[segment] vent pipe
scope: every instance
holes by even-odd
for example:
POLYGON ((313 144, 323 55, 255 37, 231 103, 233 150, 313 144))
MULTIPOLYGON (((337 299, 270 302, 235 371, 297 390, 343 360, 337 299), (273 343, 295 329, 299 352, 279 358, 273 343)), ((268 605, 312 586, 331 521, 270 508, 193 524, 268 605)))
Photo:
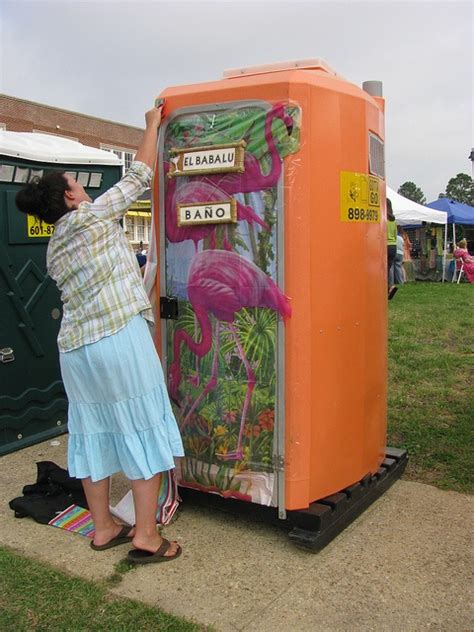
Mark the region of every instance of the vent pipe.
POLYGON ((372 96, 377 97, 383 97, 383 90, 382 81, 373 80, 371 81, 365 81, 362 85, 362 89, 372 96))

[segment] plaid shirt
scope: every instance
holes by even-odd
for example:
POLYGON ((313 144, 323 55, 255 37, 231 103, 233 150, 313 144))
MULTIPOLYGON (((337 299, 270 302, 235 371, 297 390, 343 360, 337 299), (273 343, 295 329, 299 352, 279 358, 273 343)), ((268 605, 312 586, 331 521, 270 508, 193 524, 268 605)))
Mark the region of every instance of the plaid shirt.
POLYGON ((66 214, 56 222, 55 231, 49 242, 47 253, 47 272, 57 282, 63 304, 63 316, 57 344, 61 352, 67 352, 115 333, 124 327, 132 317, 140 313, 148 320, 153 322, 152 309, 144 287, 137 260, 129 242, 119 222, 128 208, 149 185, 153 171, 145 164, 135 161, 122 179, 92 203, 82 202, 77 209, 66 214))

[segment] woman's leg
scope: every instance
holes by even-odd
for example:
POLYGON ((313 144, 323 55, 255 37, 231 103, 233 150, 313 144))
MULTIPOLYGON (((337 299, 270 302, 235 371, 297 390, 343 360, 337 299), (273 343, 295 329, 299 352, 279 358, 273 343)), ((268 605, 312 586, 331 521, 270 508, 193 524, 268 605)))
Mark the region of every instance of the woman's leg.
POLYGON ((404 277, 403 266, 402 264, 403 260, 402 255, 397 254, 395 259, 394 268, 394 280, 395 284, 403 284, 404 282, 404 277))
POLYGON ((94 544, 99 546, 105 544, 118 535, 122 526, 115 521, 109 509, 109 500, 110 478, 106 478, 96 482, 92 482, 91 478, 82 479, 82 483, 94 524, 95 531, 94 540, 94 544))
MULTIPOLYGON (((164 539, 157 533, 156 520, 159 490, 161 479, 161 473, 160 473, 147 480, 142 479, 132 480, 131 483, 134 502, 136 523, 135 528, 135 534, 133 538, 133 547, 152 552, 156 552, 164 539)), ((173 542, 164 556, 174 555, 178 547, 177 543, 173 542)))
POLYGON ((396 246, 391 245, 387 247, 387 271, 388 275, 387 284, 389 290, 394 282, 394 264, 396 253, 396 246))

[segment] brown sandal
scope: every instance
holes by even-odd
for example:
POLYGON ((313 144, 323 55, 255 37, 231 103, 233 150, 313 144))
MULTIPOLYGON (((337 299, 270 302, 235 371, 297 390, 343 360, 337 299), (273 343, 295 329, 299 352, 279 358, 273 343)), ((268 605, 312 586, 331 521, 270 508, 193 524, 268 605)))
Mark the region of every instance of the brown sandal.
POLYGON ((165 555, 171 546, 171 542, 164 538, 163 539, 162 543, 155 553, 141 549, 133 549, 128 552, 127 557, 128 561, 135 564, 144 564, 165 562, 174 560, 181 555, 182 551, 181 547, 179 545, 175 553, 169 557, 165 555))
POLYGON ((113 538, 108 542, 102 545, 95 545, 93 541, 91 541, 90 545, 93 550, 98 551, 106 550, 122 544, 129 543, 131 542, 133 536, 130 536, 130 532, 132 531, 133 527, 127 526, 124 525, 119 533, 113 538))

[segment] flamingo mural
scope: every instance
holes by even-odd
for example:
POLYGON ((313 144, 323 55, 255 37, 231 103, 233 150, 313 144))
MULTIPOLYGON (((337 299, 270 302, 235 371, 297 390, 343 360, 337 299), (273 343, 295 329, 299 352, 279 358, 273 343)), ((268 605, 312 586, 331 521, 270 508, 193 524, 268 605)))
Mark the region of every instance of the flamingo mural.
MULTIPOLYGON (((189 204, 193 203, 228 200, 230 196, 239 193, 249 193, 269 189, 276 185, 280 177, 282 168, 282 160, 278 152, 272 132, 272 124, 274 120, 279 119, 283 121, 290 137, 293 130, 294 123, 292 117, 286 113, 283 104, 277 104, 265 114, 264 135, 270 158, 270 168, 268 174, 264 174, 258 160, 249 152, 245 152, 244 165, 245 169, 244 173, 212 174, 187 178, 183 177, 168 179, 165 200, 166 230, 166 237, 172 243, 178 243, 189 239, 193 241, 197 252, 198 242, 209 236, 211 237, 211 247, 215 247, 215 238, 216 226, 211 225, 189 226, 177 226, 176 211, 177 204, 189 204)), ((269 227, 258 215, 251 206, 242 204, 237 201, 237 217, 239 221, 245 220, 250 224, 259 224, 264 230, 268 231, 269 227)), ((164 171, 166 177, 169 171, 169 163, 164 163, 164 171)), ((224 241, 224 248, 231 249, 227 237, 224 241)))
POLYGON ((169 371, 169 387, 172 398, 176 400, 179 396, 179 389, 182 378, 181 365, 181 345, 185 344, 197 358, 203 358, 210 350, 214 338, 214 353, 210 379, 188 412, 181 425, 182 431, 188 423, 193 413, 211 390, 217 386, 219 329, 222 323, 226 323, 234 340, 237 352, 245 368, 247 377, 245 398, 241 413, 239 433, 235 450, 227 453, 224 457, 231 460, 239 460, 243 458, 242 443, 247 414, 255 384, 255 375, 247 358, 234 323, 237 312, 246 307, 258 307, 272 309, 284 318, 290 317, 291 311, 288 299, 269 276, 251 262, 235 253, 224 250, 207 250, 196 254, 190 268, 187 286, 189 300, 192 306, 201 330, 201 341, 196 341, 185 331, 179 328, 175 331, 173 343, 173 359, 169 371), (210 313, 216 321, 214 333, 211 322, 210 313))
POLYGON ((282 172, 282 160, 278 152, 272 130, 272 122, 278 118, 284 122, 290 137, 293 131, 294 122, 291 116, 285 112, 284 104, 280 103, 272 107, 265 115, 264 136, 270 158, 270 168, 268 174, 264 174, 259 161, 250 152, 246 151, 244 161, 244 173, 211 174, 203 176, 197 176, 193 178, 194 182, 202 181, 215 186, 229 195, 259 191, 271 188, 277 184, 282 172))
MULTIPOLYGON (((202 181, 178 179, 174 178, 167 184, 165 203, 166 237, 172 243, 178 243, 189 239, 193 241, 197 252, 198 242, 211 235, 211 247, 215 247, 215 241, 216 225, 210 224, 204 224, 192 226, 177 226, 177 204, 203 203, 227 201, 231 196, 216 185, 202 181)), ((251 224, 257 223, 265 230, 269 230, 268 226, 255 212, 251 206, 245 205, 236 201, 238 221, 244 220, 251 224)), ((227 238, 223 241, 226 249, 230 249, 227 238)), ((165 165, 166 174, 170 165, 165 165)))
MULTIPOLYGON (((283 159, 298 150, 299 124, 298 107, 294 104, 279 104, 268 107, 252 103, 216 111, 182 112, 166 127, 165 156, 171 161, 170 147, 209 146, 245 140, 244 173, 209 173, 165 178, 166 256, 166 294, 181 296, 178 321, 169 321, 167 339, 169 390, 175 403, 187 456, 180 464, 180 484, 270 505, 275 488, 273 459, 277 397, 275 363, 278 356, 278 319, 290 317, 290 303, 273 279, 278 258, 275 226, 284 204, 277 186, 282 178, 283 159), (224 238, 216 249, 218 225, 177 226, 177 206, 227 200, 232 197, 236 200, 238 221, 248 223, 249 229, 236 232, 230 245, 226 227, 222 227, 224 238), (195 248, 173 248, 174 244, 189 241, 195 248)), ((164 162, 164 173, 168 174, 169 162, 164 162)))

